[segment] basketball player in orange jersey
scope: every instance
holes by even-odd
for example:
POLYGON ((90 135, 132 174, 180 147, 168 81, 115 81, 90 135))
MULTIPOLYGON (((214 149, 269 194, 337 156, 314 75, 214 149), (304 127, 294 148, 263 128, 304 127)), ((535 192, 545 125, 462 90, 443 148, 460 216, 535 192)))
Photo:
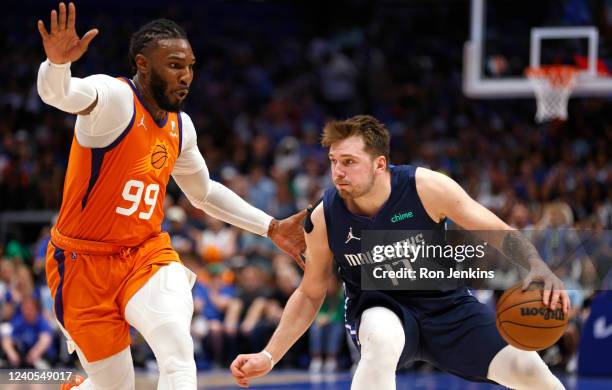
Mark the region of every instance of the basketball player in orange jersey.
MULTIPOLYGON (((489 242, 510 258, 524 263, 529 270, 522 287, 526 289, 533 280, 544 284, 543 303, 553 309, 560 302, 566 315, 569 307, 569 299, 562 283, 542 261, 531 243, 472 198, 451 178, 428 169, 412 166, 390 166, 389 161, 389 133, 385 126, 373 117, 361 115, 342 121, 328 123, 323 130, 323 145, 328 148, 334 186, 326 190, 322 200, 306 220, 306 267, 303 280, 286 305, 277 329, 265 349, 259 353, 238 356, 230 366, 238 385, 247 387, 251 378, 265 375, 310 326, 325 298, 326 284, 334 268, 343 280, 346 299, 346 327, 362 355, 350 386, 354 390, 394 390, 396 369, 417 360, 426 360, 441 369, 473 381, 492 381, 514 389, 560 390, 564 386, 551 372, 536 352, 520 350, 506 343, 499 334, 495 324, 495 314, 464 287, 433 290, 435 284, 429 284, 420 289, 374 289, 363 283, 374 269, 392 269, 399 272, 406 265, 401 261, 373 262, 367 259, 374 245, 396 245, 399 235, 388 234, 375 243, 364 240, 364 232, 397 230, 403 240, 409 235, 427 235, 427 245, 445 245, 445 219, 449 218, 462 227, 474 231, 498 231, 489 242)), ((412 267, 423 265, 417 260, 412 267)), ((426 262, 440 258, 421 259, 426 262)))
POLYGON ((184 31, 171 20, 156 20, 144 26, 132 36, 129 55, 136 74, 132 79, 95 75, 83 79, 71 77, 70 64, 81 57, 99 30, 92 29, 79 39, 75 30, 76 6, 60 3, 58 11, 51 11, 50 31, 41 20, 38 25, 47 58, 40 66, 37 84, 39 93, 44 102, 77 116, 58 222, 53 229, 46 262, 47 279, 53 295, 56 315, 71 348, 76 350, 88 377, 78 388, 85 389, 131 389, 135 387, 129 335, 130 324, 140 332, 154 351, 160 371, 159 389, 196 389, 196 372, 190 328, 193 306, 191 290, 194 281, 193 274, 182 265, 177 253, 171 248, 169 235, 161 230, 166 186, 171 175, 194 206, 219 219, 272 239, 277 246, 298 258, 305 246, 301 224, 305 211, 280 222, 248 204, 224 186, 211 180, 204 160, 197 147, 194 125, 188 115, 179 110, 188 93, 193 77, 194 54, 184 31))

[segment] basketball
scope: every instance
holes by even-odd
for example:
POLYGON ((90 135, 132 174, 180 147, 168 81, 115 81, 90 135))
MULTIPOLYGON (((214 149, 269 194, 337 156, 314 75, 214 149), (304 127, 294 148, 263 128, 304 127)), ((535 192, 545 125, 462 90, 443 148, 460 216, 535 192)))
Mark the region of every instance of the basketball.
POLYGON ((563 312, 561 302, 558 302, 554 311, 543 305, 541 286, 532 284, 527 291, 522 291, 521 282, 504 292, 497 305, 496 324, 501 336, 510 344, 520 349, 530 351, 538 351, 552 346, 563 334, 568 322, 568 318, 563 312))
POLYGON ((165 146, 163 145, 157 144, 154 148, 151 157, 151 164, 152 164, 154 168, 159 169, 163 167, 167 160, 168 156, 167 150, 165 146))

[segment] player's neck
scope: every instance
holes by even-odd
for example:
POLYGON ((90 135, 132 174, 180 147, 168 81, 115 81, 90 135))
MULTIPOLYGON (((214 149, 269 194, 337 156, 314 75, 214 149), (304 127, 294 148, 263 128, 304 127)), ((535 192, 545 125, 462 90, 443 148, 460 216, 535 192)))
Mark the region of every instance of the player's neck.
POLYGON ((376 178, 373 187, 368 193, 356 198, 351 199, 346 202, 347 206, 352 213, 372 218, 376 216, 389 198, 391 193, 391 176, 388 170, 384 174, 376 178))
POLYGON ((165 118, 167 112, 163 110, 158 106, 149 89, 147 89, 141 81, 137 73, 134 77, 133 80, 135 86, 138 91, 139 92, 146 110, 150 113, 154 120, 159 123, 165 118))

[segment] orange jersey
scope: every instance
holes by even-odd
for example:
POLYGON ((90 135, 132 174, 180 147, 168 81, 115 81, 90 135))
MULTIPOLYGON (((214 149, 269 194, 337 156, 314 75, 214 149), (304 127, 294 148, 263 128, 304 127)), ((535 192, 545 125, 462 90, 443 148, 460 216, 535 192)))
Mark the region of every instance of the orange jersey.
POLYGON ((179 113, 168 113, 165 119, 159 125, 144 107, 138 92, 130 80, 121 79, 132 87, 134 98, 134 113, 128 126, 118 138, 105 148, 89 148, 81 146, 74 135, 64 186, 62 204, 56 228, 62 235, 76 239, 109 243, 120 246, 132 247, 138 245, 153 235, 161 232, 161 223, 164 217, 163 205, 168 181, 181 149, 182 135, 182 125, 179 113))

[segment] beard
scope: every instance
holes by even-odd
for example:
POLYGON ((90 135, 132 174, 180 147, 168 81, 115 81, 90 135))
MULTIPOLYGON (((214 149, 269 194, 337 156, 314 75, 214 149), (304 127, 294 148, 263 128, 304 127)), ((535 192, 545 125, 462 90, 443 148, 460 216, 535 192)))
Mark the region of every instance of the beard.
POLYGON ((363 196, 367 194, 372 190, 374 186, 375 177, 373 174, 368 182, 359 186, 353 186, 349 189, 340 188, 336 187, 339 195, 342 199, 347 200, 351 200, 363 196))
POLYGON ((168 83, 164 81, 161 77, 155 70, 156 69, 151 69, 151 73, 150 84, 152 96, 160 109, 170 112, 179 112, 182 104, 182 100, 177 100, 175 103, 171 102, 166 94, 168 87, 168 83))

